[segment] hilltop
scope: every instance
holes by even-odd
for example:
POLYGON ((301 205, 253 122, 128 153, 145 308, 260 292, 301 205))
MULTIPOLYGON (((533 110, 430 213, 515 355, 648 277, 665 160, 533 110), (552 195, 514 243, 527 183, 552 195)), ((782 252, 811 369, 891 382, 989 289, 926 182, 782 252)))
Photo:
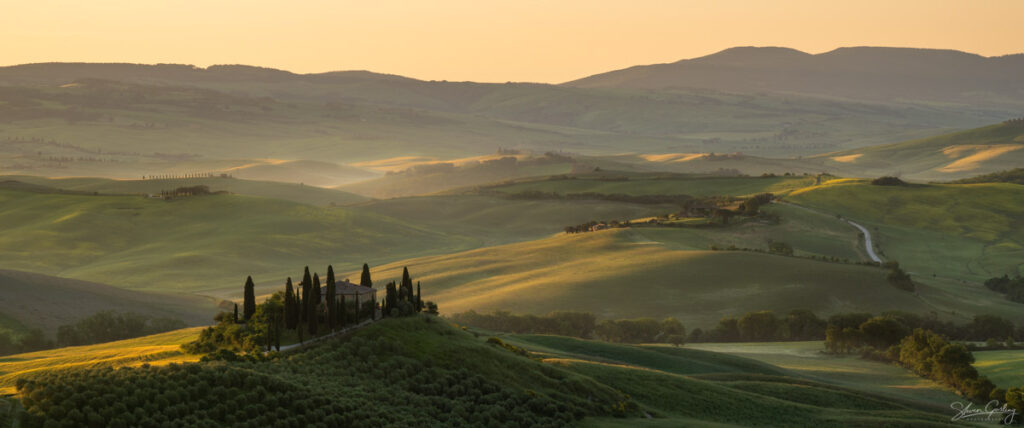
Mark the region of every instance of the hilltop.
POLYGON ((872 100, 916 100, 922 102, 952 102, 990 108, 1020 104, 1024 86, 1019 77, 1024 71, 1024 54, 988 57, 952 50, 870 47, 845 47, 814 55, 788 48, 772 47, 736 47, 702 57, 665 64, 638 66, 600 74, 565 83, 565 86, 586 88, 649 89, 698 88, 732 92, 764 92, 810 94, 833 97, 872 100))
MULTIPOLYGON (((278 70, 241 66, 194 67, 185 65, 86 64, 51 63, 0 67, 0 110, 5 139, 0 148, 0 167, 9 173, 54 176, 97 176, 124 178, 190 172, 233 172, 239 177, 335 186, 373 177, 355 164, 404 157, 455 159, 491 154, 499 147, 539 151, 561 151, 592 155, 615 155, 624 153, 744 153, 760 157, 786 157, 842 150, 933 135, 954 128, 972 128, 1020 114, 1016 104, 992 107, 970 100, 949 105, 913 98, 894 100, 839 99, 824 92, 777 93, 756 89, 719 90, 699 87, 653 91, 641 88, 596 88, 518 83, 494 84, 418 80, 363 72, 344 72, 304 75, 278 70)), ((860 85, 872 83, 860 76, 860 85)), ((920 61, 911 54, 906 61, 920 61)))

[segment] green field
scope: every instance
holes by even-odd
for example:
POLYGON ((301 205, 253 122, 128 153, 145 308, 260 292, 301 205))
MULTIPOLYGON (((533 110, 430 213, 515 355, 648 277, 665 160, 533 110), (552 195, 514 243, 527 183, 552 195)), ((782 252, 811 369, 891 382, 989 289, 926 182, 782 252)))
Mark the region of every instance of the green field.
POLYGON ((550 179, 533 180, 498 186, 489 187, 488 190, 511 194, 527 191, 537 191, 564 195, 570 193, 592 193, 638 195, 688 195, 696 197, 713 196, 741 196, 767 192, 776 193, 783 193, 815 184, 815 177, 685 177, 647 178, 641 175, 631 177, 627 174, 622 177, 629 179, 619 181, 584 178, 550 179))
MULTIPOLYGON (((714 422, 741 425, 767 423, 747 413, 748 405, 736 405, 735 411, 727 411, 721 406, 734 403, 736 399, 750 399, 754 407, 769 406, 760 410, 780 419, 769 424, 798 425, 802 423, 771 411, 791 406, 796 418, 804 417, 829 419, 832 411, 852 413, 835 417, 855 419, 856 410, 872 410, 896 419, 901 412, 942 413, 957 396, 898 367, 852 358, 834 358, 816 357, 816 363, 803 370, 782 365, 757 354, 734 353, 730 350, 710 352, 691 345, 681 348, 657 345, 630 346, 555 336, 527 335, 498 335, 504 340, 537 352, 545 362, 563 366, 618 388, 646 406, 645 410, 656 416, 653 420, 630 421, 626 426, 667 426, 714 422), (847 375, 834 379, 817 376, 813 372, 830 368, 847 375)), ((803 354, 808 344, 774 344, 803 354)), ((588 421, 592 426, 618 426, 621 422, 597 419, 588 421)))
POLYGON ((938 311, 943 318, 963 321, 973 313, 987 313, 993 308, 1019 322, 1020 314, 1011 303, 992 292, 961 304, 947 289, 923 286, 916 294, 898 290, 885 281, 886 271, 878 268, 748 252, 676 250, 645 237, 641 230, 620 230, 564 235, 539 240, 409 260, 373 268, 375 282, 399 278, 403 267, 408 266, 415 280, 422 281, 424 299, 437 301, 444 312, 507 310, 516 313, 544 314, 558 310, 592 312, 601 318, 677 317, 689 328, 711 328, 725 316, 737 316, 749 311, 772 310, 780 314, 795 309, 811 309, 821 317, 838 312, 902 310, 920 313, 938 311))
POLYGON ((138 292, 101 284, 18 271, 0 270, 0 326, 9 325, 11 330, 23 330, 29 328, 39 328, 52 337, 59 326, 74 323, 97 312, 108 310, 119 312, 134 312, 157 318, 161 317, 179 319, 190 325, 204 325, 209 323, 219 307, 216 300, 196 296, 176 295, 138 292))
POLYGON ((279 287, 287 276, 298 276, 306 264, 322 272, 330 262, 340 269, 353 268, 365 262, 375 263, 426 254, 444 253, 474 247, 471 239, 449 236, 388 218, 340 208, 323 208, 264 198, 229 195, 198 196, 165 201, 136 196, 96 196, 0 191, 0 258, 3 268, 31 271, 104 283, 126 288, 168 292, 214 292, 227 289, 228 296, 237 296, 247 275, 253 275, 258 284, 279 287))
POLYGON ((262 290, 280 289, 286 276, 300 276, 304 265, 322 273, 330 263, 339 271, 353 269, 365 262, 376 265, 414 257, 450 253, 494 244, 532 239, 560 232, 565 226, 592 220, 594 215, 621 218, 655 215, 668 211, 668 207, 599 201, 592 203, 509 201, 498 198, 476 197, 407 198, 368 203, 355 207, 316 207, 275 199, 234 195, 215 195, 181 198, 169 201, 132 196, 60 194, 0 189, 0 267, 105 283, 124 288, 168 292, 194 292, 224 298, 237 298, 246 275, 252 275, 262 290))
POLYGON ((974 366, 982 375, 986 376, 997 385, 1002 388, 1008 389, 1012 387, 1020 387, 1024 386, 1024 351, 1020 350, 995 350, 993 351, 977 351, 973 353, 975 360, 974 366))
POLYGON ((890 397, 894 400, 913 402, 943 410, 949 409, 949 404, 963 399, 951 390, 930 380, 922 378, 896 365, 863 359, 858 356, 836 356, 823 353, 823 341, 801 342, 731 343, 687 343, 686 348, 708 351, 746 358, 778 367, 793 375, 819 382, 866 391, 890 397))
POLYGON ((349 207, 354 211, 381 216, 386 216, 451 234, 462 235, 479 240, 482 245, 494 245, 540 238, 563 232, 565 226, 575 225, 594 220, 623 220, 667 214, 679 210, 678 206, 667 204, 638 204, 596 200, 588 201, 532 200, 508 199, 490 196, 464 195, 437 195, 422 197, 411 197, 367 202, 349 207))
POLYGON ((869 227, 883 255, 890 260, 897 260, 913 274, 923 277, 935 276, 978 282, 995 276, 1024 274, 1024 186, 1002 183, 952 185, 873 186, 863 181, 853 180, 840 180, 791 193, 786 197, 788 201, 845 216, 869 227))
MULTIPOLYGON (((763 207, 763 211, 780 216, 779 225, 756 221, 750 221, 728 227, 685 227, 681 228, 663 227, 634 227, 635 231, 650 240, 659 242, 673 249, 690 250, 705 250, 713 246, 720 248, 729 247, 767 249, 772 242, 781 242, 790 245, 797 256, 813 256, 836 257, 854 262, 869 260, 864 249, 863 240, 859 238, 857 230, 833 216, 783 204, 775 204, 763 207)), ((707 223, 706 219, 696 219, 695 223, 707 223)))

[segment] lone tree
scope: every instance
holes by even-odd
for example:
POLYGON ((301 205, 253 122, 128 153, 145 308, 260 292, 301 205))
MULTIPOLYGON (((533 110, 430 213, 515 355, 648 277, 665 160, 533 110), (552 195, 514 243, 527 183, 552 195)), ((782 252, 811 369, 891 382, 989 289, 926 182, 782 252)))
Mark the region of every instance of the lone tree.
POLYGON ((285 327, 289 329, 295 329, 298 321, 298 315, 296 298, 291 278, 288 276, 286 283, 284 302, 284 319, 285 327))
POLYGON ((423 308, 423 303, 421 297, 421 292, 420 283, 421 282, 417 281, 416 292, 416 300, 415 304, 416 312, 421 312, 423 308))
POLYGON ((360 283, 361 286, 372 287, 372 282, 371 278, 370 271, 368 264, 364 263, 361 276, 360 283))
POLYGON ((308 321, 309 306, 308 303, 310 300, 310 296, 313 282, 307 265, 305 268, 303 279, 301 284, 302 288, 302 296, 300 308, 301 308, 300 315, 300 321, 308 321))
POLYGON ((245 321, 249 320, 255 312, 256 308, 254 289, 254 284, 251 276, 248 276, 245 285, 244 292, 243 313, 243 317, 245 321))
POLYGON ((328 268, 326 297, 327 321, 328 328, 330 331, 334 331, 337 314, 336 289, 336 284, 333 269, 329 264, 328 268))

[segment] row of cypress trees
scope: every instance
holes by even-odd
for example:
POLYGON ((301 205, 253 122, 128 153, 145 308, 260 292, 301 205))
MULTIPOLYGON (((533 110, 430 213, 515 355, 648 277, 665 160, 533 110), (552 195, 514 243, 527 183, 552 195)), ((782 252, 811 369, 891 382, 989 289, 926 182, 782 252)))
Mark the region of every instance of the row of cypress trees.
MULTIPOLYGON (((371 303, 373 309, 371 319, 376 317, 376 298, 371 302, 361 302, 356 294, 354 318, 347 309, 346 295, 338 296, 333 266, 328 265, 326 280, 322 283, 318 273, 311 273, 309 267, 305 267, 301 282, 294 286, 291 276, 287 278, 283 295, 282 310, 283 327, 297 332, 301 342, 305 333, 316 337, 321 326, 326 327, 329 332, 345 326, 350 321, 358 323, 362 320, 364 304, 371 303)), ((415 286, 406 266, 400 284, 393 281, 386 285, 386 296, 381 305, 383 316, 405 316, 424 311, 425 305, 421 298, 421 287, 418 281, 415 286)), ((236 321, 248 322, 257 311, 253 281, 250 275, 245 282, 243 309, 240 318, 236 304, 234 317, 236 321)), ((371 288, 373 284, 368 264, 364 263, 359 285, 371 288)))
MULTIPOLYGON (((320 326, 325 325, 328 330, 333 331, 349 322, 346 308, 345 295, 338 299, 337 288, 333 266, 328 265, 326 281, 322 284, 318 273, 310 273, 309 266, 305 267, 303 277, 297 288, 293 283, 291 277, 287 277, 283 299, 283 319, 285 328, 297 331, 301 340, 304 332, 308 331, 310 335, 315 336, 320 326)), ((256 312, 254 285, 251 275, 246 281, 244 291, 243 311, 241 321, 248 322, 256 312)), ((364 264, 359 286, 373 287, 368 264, 364 264)), ((360 306, 367 302, 359 302, 357 297, 354 320, 357 324, 361 319, 360 306)), ((236 305, 234 318, 238 319, 238 309, 236 305)), ((377 306, 374 300, 373 307, 377 306)))

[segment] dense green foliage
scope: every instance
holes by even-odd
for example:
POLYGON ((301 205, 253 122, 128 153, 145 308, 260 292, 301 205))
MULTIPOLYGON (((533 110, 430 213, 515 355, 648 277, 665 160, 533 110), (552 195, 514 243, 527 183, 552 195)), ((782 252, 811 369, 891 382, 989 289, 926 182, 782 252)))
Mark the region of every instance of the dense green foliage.
POLYGON ((902 365, 922 376, 950 386, 969 399, 978 403, 984 403, 991 399, 1002 398, 1002 394, 997 391, 994 384, 977 372, 971 365, 974 361, 974 357, 964 345, 951 343, 944 337, 933 332, 916 328, 911 334, 902 339, 898 346, 886 352, 887 356, 894 357, 902 365))
POLYGON ((8 330, 0 330, 0 356, 35 351, 54 347, 54 342, 46 338, 45 333, 40 329, 31 329, 25 332, 19 333, 12 332, 8 330))
POLYGON ((986 280, 984 284, 986 288, 1000 293, 1005 294, 1006 298, 1012 301, 1020 303, 1024 303, 1024 277, 1019 276, 1011 278, 1007 275, 1003 275, 1005 276, 993 278, 986 280))
POLYGON ((57 422, 75 425, 144 426, 222 426, 226 425, 305 426, 564 426, 586 415, 609 415, 619 412, 635 412, 636 404, 612 389, 556 367, 547 366, 499 348, 489 347, 471 336, 438 322, 431 316, 384 321, 360 331, 351 337, 266 361, 239 360, 139 368, 81 370, 53 372, 26 377, 17 385, 27 414, 22 426, 33 427, 57 422))
POLYGON ((884 176, 872 180, 871 183, 872 185, 881 186, 902 186, 907 184, 904 181, 897 177, 891 176, 884 176))

